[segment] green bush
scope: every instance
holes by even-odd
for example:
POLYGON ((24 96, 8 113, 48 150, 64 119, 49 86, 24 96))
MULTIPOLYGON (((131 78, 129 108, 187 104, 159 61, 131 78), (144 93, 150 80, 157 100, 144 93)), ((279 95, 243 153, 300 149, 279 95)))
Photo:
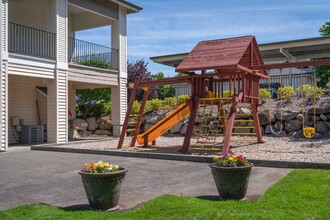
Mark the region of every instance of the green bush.
POLYGON ((271 95, 270 92, 269 90, 268 92, 268 89, 263 88, 259 90, 259 96, 262 100, 269 99, 271 95))
POLYGON ((162 109, 166 110, 170 110, 174 108, 177 104, 178 101, 177 101, 176 97, 168 97, 170 98, 165 98, 162 104, 162 106, 163 104, 162 109))
POLYGON ((112 113, 112 103, 110 102, 106 103, 103 104, 103 110, 102 108, 103 113, 110 114, 112 113))
POLYGON ((278 89, 278 90, 280 98, 283 99, 290 100, 295 96, 295 92, 293 87, 291 86, 285 86, 278 89))
POLYGON ((179 105, 185 103, 186 100, 190 98, 190 96, 188 95, 180 95, 179 97, 178 95, 177 104, 179 105))
MULTIPOLYGON (((301 92, 301 96, 302 95, 307 98, 311 98, 314 97, 314 86, 313 86, 310 84, 305 84, 295 90, 298 92, 301 92)), ((316 97, 317 97, 323 94, 323 89, 319 87, 316 86, 316 97)))
POLYGON ((230 94, 230 90, 226 90, 224 91, 223 92, 223 97, 232 97, 234 93, 233 92, 232 90, 230 94))
POLYGON ((330 89, 330 80, 329 80, 326 85, 327 86, 325 87, 330 89))
POLYGON ((145 112, 150 111, 150 110, 155 111, 159 110, 162 106, 162 101, 157 98, 155 99, 149 100, 146 102, 145 111, 145 112))
POLYGON ((138 101, 136 99, 133 103, 132 110, 131 114, 139 114, 140 109, 141 105, 142 104, 138 101))
POLYGON ((105 69, 109 69, 111 68, 109 64, 105 59, 102 59, 95 57, 93 54, 90 59, 82 60, 77 62, 77 64, 93 67, 105 69))

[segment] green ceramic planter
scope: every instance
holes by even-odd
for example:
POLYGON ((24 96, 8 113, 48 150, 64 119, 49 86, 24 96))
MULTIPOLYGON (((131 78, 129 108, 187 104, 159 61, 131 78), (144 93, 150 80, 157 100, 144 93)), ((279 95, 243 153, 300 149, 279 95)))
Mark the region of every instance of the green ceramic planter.
POLYGON ((113 211, 119 208, 118 203, 120 195, 122 182, 123 182, 127 169, 120 167, 120 170, 118 172, 108 173, 89 173, 79 172, 82 178, 83 185, 89 202, 90 206, 95 209, 102 210, 113 211))
POLYGON ((248 185, 250 173, 253 166, 251 162, 249 166, 237 167, 219 167, 212 164, 209 165, 219 194, 221 199, 226 200, 230 199, 237 200, 241 200, 245 199, 246 194, 248 185))

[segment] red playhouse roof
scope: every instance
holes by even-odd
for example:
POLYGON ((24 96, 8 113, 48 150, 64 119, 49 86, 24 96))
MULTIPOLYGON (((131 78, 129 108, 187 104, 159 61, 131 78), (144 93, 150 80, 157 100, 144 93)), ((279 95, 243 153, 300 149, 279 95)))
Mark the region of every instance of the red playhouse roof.
POLYGON ((238 65, 250 68, 249 67, 257 65, 264 65, 258 46, 255 36, 244 36, 240 37, 206 41, 199 42, 180 64, 176 67, 176 72, 185 72, 203 70, 232 69, 236 69, 238 65), (253 65, 250 65, 251 59, 250 55, 253 50, 253 65))

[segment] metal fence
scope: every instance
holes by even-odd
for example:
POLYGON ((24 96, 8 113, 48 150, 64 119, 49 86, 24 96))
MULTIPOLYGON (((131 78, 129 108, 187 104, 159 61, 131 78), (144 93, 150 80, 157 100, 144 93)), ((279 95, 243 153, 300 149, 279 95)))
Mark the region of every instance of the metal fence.
POLYGON ((119 69, 116 65, 118 58, 118 50, 108 47, 73 38, 69 37, 68 41, 68 45, 69 63, 75 63, 85 65, 90 65, 96 67, 104 68, 109 69, 119 69))
MULTIPOLYGON (((301 74, 288 74, 282 75, 282 86, 288 86, 286 85, 292 86, 295 90, 304 84, 309 84, 314 85, 314 78, 313 73, 303 73, 301 74)), ((191 95, 191 85, 187 84, 176 84, 172 86, 175 88, 175 96, 177 97, 181 95, 191 95)), ((270 83, 272 84, 276 83, 280 83, 281 79, 280 80, 280 75, 272 75, 274 76, 270 76, 270 83)), ((267 85, 264 87, 268 88, 268 80, 260 80, 260 85, 267 85)), ((223 86, 223 90, 229 90, 229 83, 224 81, 223 86)), ((278 92, 276 91, 271 89, 274 94, 278 92)), ((217 89, 215 84, 213 88, 217 89)), ((299 95, 298 92, 297 95, 299 95)))
POLYGON ((9 52, 30 55, 39 57, 43 57, 51 59, 55 59, 56 43, 56 35, 53 33, 17 24, 9 22, 8 25, 8 48, 9 52))

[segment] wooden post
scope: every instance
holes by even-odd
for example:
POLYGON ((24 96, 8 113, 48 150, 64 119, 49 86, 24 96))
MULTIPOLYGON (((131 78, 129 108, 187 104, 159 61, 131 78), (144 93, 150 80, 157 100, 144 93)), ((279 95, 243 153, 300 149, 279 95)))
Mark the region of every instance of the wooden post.
POLYGON ((133 104, 137 93, 140 80, 140 78, 138 75, 135 79, 134 84, 131 95, 130 100, 128 105, 126 114, 125 119, 122 130, 118 144, 117 148, 120 149, 121 149, 125 138, 128 124, 132 109, 133 104))
POLYGON ((198 96, 195 96, 191 98, 192 103, 193 101, 192 105, 188 105, 193 107, 190 110, 190 115, 187 128, 186 134, 184 140, 184 141, 182 148, 178 151, 182 153, 187 153, 188 150, 190 145, 190 141, 192 136, 195 120, 195 119, 197 112, 198 108, 199 100, 198 96))
POLYGON ((130 146, 133 147, 135 145, 137 136, 140 128, 142 119, 145 106, 149 93, 150 89, 149 86, 144 92, 143 98, 142 100, 140 109, 139 114, 137 121, 137 123, 135 129, 130 146))
POLYGON ((222 149, 222 155, 228 154, 228 152, 230 152, 232 153, 229 148, 231 139, 234 122, 237 110, 237 104, 242 98, 243 94, 242 92, 238 95, 232 98, 232 105, 229 114, 229 119, 226 126, 224 137, 224 145, 222 149))
POLYGON ((261 130, 260 127, 260 123, 258 115, 258 109, 257 111, 258 104, 252 103, 251 106, 252 110, 252 114, 254 121, 254 125, 257 138, 258 143, 265 143, 264 139, 263 141, 261 130))

